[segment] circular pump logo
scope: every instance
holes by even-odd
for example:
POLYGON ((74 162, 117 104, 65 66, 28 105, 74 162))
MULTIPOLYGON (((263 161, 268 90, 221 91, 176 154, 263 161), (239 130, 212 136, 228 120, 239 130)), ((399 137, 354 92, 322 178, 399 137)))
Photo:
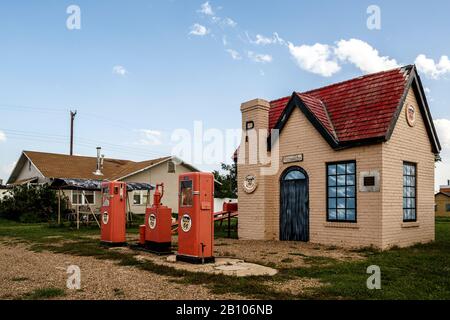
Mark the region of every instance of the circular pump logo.
POLYGON ((148 224, 150 228, 151 229, 155 229, 157 221, 155 214, 150 214, 148 218, 148 224))
POLYGON ((192 223, 191 217, 187 214, 184 214, 181 220, 181 227, 184 232, 188 232, 191 229, 192 223))
POLYGON ((102 221, 104 225, 108 224, 109 218, 109 216, 107 212, 105 211, 102 216, 102 221))

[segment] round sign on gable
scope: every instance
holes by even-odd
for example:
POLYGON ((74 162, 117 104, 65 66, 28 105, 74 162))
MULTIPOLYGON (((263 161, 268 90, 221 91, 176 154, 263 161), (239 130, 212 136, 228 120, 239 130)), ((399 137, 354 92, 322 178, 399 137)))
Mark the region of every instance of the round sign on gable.
POLYGON ((417 114, 416 115, 416 110, 415 106, 411 105, 409 105, 406 109, 406 116, 407 122, 410 127, 412 127, 415 125, 417 114))
POLYGON ((252 193, 256 190, 257 186, 256 176, 251 174, 249 175, 248 175, 244 178, 243 185, 244 191, 247 193, 252 193))

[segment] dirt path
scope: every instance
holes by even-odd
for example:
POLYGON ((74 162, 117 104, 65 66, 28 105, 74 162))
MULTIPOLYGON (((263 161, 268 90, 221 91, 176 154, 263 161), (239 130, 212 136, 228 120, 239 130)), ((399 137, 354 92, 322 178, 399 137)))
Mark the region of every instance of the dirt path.
POLYGON ((235 295, 214 295, 206 287, 198 285, 183 285, 175 283, 168 277, 158 275, 132 267, 124 266, 119 266, 112 261, 96 259, 92 257, 84 257, 44 252, 38 253, 30 251, 23 245, 11 245, 0 244, 0 299, 16 299, 39 288, 59 288, 65 290, 65 295, 58 298, 63 299, 172 299, 238 299, 242 297, 235 295), (80 267, 81 273, 81 290, 70 290, 66 288, 67 275, 66 270, 69 265, 76 265, 80 267))

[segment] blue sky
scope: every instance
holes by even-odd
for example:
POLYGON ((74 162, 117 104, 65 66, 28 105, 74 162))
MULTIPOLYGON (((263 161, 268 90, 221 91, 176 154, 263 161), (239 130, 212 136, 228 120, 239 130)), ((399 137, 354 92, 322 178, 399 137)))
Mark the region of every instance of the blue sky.
MULTIPOLYGON (((192 130, 194 121, 202 121, 204 128, 230 129, 240 127, 240 103, 258 97, 269 100, 288 95, 294 91, 302 91, 396 65, 417 63, 428 94, 428 98, 444 149, 443 154, 444 162, 438 166, 437 184, 443 184, 450 176, 450 89, 450 62, 446 56, 450 55, 450 23, 446 16, 450 9, 449 1, 412 2, 408 1, 256 1, 193 1, 171 0, 148 1, 132 0, 64 1, 60 0, 2 2, 0 6, 0 178, 6 179, 22 149, 68 153, 69 109, 77 109, 75 154, 95 155, 95 145, 101 145, 106 156, 138 160, 143 160, 168 154, 172 151, 171 133, 178 128, 192 130), (81 8, 81 30, 70 30, 65 26, 69 15, 66 10, 71 4, 81 8), (369 5, 378 5, 381 15, 381 30, 372 30, 367 27, 369 5)), ((215 166, 198 164, 208 170, 215 166)))

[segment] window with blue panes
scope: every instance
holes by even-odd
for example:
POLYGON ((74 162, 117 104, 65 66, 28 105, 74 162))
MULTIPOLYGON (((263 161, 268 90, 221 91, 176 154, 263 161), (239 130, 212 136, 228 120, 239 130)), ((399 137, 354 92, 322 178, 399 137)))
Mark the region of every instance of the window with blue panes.
POLYGON ((327 220, 329 221, 356 222, 357 207, 356 194, 357 193, 356 186, 356 164, 355 160, 350 162, 344 162, 327 164, 327 220))
POLYGON ((416 221, 416 216, 417 212, 416 206, 417 202, 416 193, 417 179, 416 181, 417 173, 417 169, 415 164, 411 163, 405 162, 403 166, 403 221, 405 222, 412 221, 416 221))

